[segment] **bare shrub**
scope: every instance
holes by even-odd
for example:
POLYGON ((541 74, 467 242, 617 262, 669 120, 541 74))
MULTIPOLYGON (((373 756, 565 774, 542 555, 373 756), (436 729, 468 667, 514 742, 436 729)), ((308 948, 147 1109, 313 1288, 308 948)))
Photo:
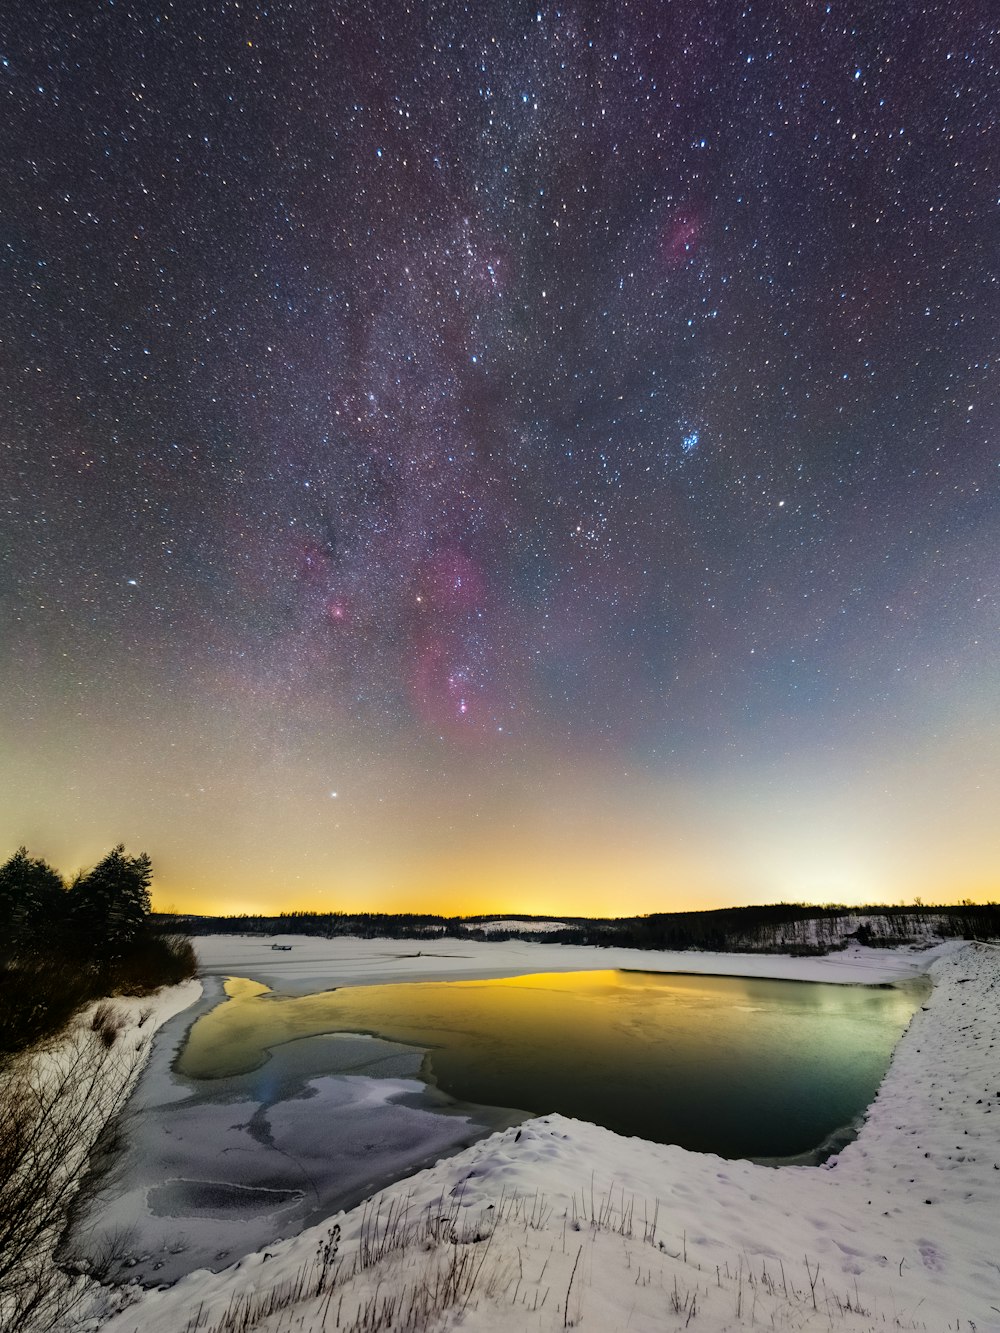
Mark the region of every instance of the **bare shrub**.
POLYGON ((197 974, 197 957, 190 939, 180 935, 150 933, 134 941, 126 954, 109 967, 106 978, 107 989, 120 994, 138 996, 147 995, 162 986, 179 984, 197 974))
POLYGON ((51 958, 43 960, 32 957, 0 964, 0 988, 3 994, 3 1003, 0 1007, 0 1065, 6 1062, 9 1054, 25 1048, 57 1031, 92 997, 92 979, 88 973, 71 967, 53 966, 51 958))
POLYGON ((51 1257, 67 1226, 93 1147, 123 1109, 140 1056, 114 1045, 123 1025, 119 1015, 105 1015, 89 1029, 80 1029, 46 1048, 27 1052, 11 1061, 0 1077, 0 1327, 26 1333, 44 1333, 59 1328, 82 1294, 83 1285, 77 1277, 56 1267, 51 1257))
MULTIPOLYGON (((175 985, 197 975, 197 960, 191 941, 180 935, 143 934, 118 958, 98 960, 74 953, 61 944, 42 959, 34 954, 3 958, 3 939, 0 931, 0 991, 4 995, 0 1011, 0 1067, 12 1053, 27 1050, 37 1042, 54 1037, 88 1002, 107 995, 147 996, 166 985, 175 985)), ((102 1001, 94 1015, 95 1031, 102 1027, 98 1014, 109 1007, 102 1001)))
POLYGON ((110 1048, 115 1042, 126 1024, 126 1020, 120 1011, 108 1002, 103 1002, 97 1005, 91 1020, 91 1029, 106 1048, 110 1048))

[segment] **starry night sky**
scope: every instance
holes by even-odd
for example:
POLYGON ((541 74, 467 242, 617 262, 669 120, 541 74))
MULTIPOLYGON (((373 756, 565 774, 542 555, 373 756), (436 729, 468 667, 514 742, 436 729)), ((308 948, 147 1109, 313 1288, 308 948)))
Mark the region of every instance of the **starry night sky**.
POLYGON ((617 913, 784 899, 848 902, 995 896, 1000 885, 1000 466, 1000 15, 991 0, 911 4, 772 0, 546 5, 288 0, 46 2, 9 6, 0 23, 0 460, 0 854, 22 843, 69 871, 121 840, 154 856, 159 906, 229 910, 292 907, 617 913))

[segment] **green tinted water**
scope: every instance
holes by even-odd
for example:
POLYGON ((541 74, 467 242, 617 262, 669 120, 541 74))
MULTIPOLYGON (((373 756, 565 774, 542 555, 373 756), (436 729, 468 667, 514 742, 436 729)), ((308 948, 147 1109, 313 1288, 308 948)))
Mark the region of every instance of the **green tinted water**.
POLYGON ((367 1033, 426 1050, 423 1077, 459 1101, 541 1114, 555 1111, 640 1137, 731 1157, 788 1157, 811 1152, 861 1115, 876 1093, 892 1050, 920 1000, 921 987, 869 987, 639 972, 606 971, 524 976, 501 980, 404 984, 345 988, 302 997, 284 996, 246 979, 229 979, 226 1000, 195 1023, 177 1063, 178 1073, 197 1080, 247 1073, 264 1065, 278 1046, 337 1032, 367 1033))

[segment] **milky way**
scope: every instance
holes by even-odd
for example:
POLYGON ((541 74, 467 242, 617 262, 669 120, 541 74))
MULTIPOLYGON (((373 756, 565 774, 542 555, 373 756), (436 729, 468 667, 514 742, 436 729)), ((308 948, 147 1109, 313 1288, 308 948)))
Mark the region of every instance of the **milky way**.
POLYGON ((4 839, 72 858, 121 835, 145 843, 179 902, 446 901, 567 911, 596 904, 587 831, 599 819, 604 910, 775 897, 897 897, 912 890, 915 864, 932 866, 931 895, 995 892, 999 845, 985 825, 998 770, 1000 220, 998 22, 994 4, 705 3, 534 5, 110 2, 26 5, 0 22, 2 341, 2 660, 4 839))

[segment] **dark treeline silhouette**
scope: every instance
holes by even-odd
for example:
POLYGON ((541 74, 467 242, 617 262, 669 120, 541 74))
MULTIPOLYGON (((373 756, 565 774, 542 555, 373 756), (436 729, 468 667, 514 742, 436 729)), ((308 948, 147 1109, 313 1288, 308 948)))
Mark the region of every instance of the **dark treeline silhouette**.
POLYGON ((541 932, 531 928, 536 919, 522 914, 487 917, 448 917, 432 914, 293 911, 276 915, 162 917, 190 934, 309 935, 328 938, 347 935, 364 938, 431 939, 445 936, 495 941, 517 938, 531 941, 678 951, 693 949, 732 952, 782 952, 820 954, 845 947, 851 941, 885 947, 937 938, 1000 939, 1000 904, 924 906, 821 907, 787 903, 609 919, 561 918, 559 927, 541 932), (502 929, 490 924, 502 920, 502 929))
POLYGON ((178 915, 160 915, 153 918, 165 926, 171 923, 188 934, 253 934, 265 936, 286 933, 332 938, 340 935, 367 938, 423 938, 447 935, 467 935, 462 918, 450 918, 435 914, 403 913, 392 914, 300 911, 296 910, 274 916, 254 915, 222 916, 178 915))
POLYGON ((625 945, 635 948, 680 951, 691 949, 732 952, 781 952, 821 954, 845 947, 853 940, 866 945, 891 947, 908 942, 921 942, 931 938, 996 938, 1000 933, 1000 908, 997 904, 926 907, 897 906, 829 907, 782 903, 707 911, 651 914, 643 917, 594 921, 547 934, 545 939, 597 945, 625 945))
POLYGON ((60 1028, 81 1005, 96 997, 115 994, 141 994, 194 974, 196 962, 189 942, 171 937, 150 913, 151 864, 148 855, 129 856, 119 844, 89 871, 78 873, 67 886, 56 870, 21 847, 0 868, 0 1055, 17 1050, 60 1028))

